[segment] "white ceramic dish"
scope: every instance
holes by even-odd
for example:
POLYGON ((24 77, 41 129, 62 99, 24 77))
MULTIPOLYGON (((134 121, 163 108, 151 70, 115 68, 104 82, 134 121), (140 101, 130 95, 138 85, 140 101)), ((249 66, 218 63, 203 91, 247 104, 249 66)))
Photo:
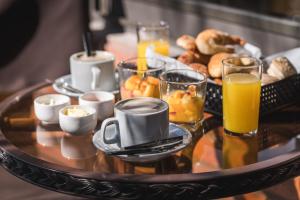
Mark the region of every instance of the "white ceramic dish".
POLYGON ((83 135, 90 133, 94 130, 97 124, 97 119, 96 110, 93 108, 88 106, 76 105, 70 105, 72 106, 67 106, 59 110, 59 123, 62 130, 74 136, 83 135), (67 108, 68 109, 81 109, 89 113, 85 116, 70 116, 65 114, 67 108))
POLYGON ((103 91, 92 91, 84 94, 79 97, 79 105, 84 105, 89 106, 95 108, 97 115, 98 120, 102 121, 107 118, 113 116, 114 112, 115 97, 112 93, 103 91))
MULTIPOLYGON (((151 162, 163 159, 183 149, 190 144, 190 143, 192 139, 192 134, 186 129, 180 126, 170 123, 169 126, 169 138, 182 135, 183 139, 182 143, 166 151, 159 153, 140 154, 134 155, 120 155, 116 156, 123 160, 131 162, 151 162)), ((97 131, 93 137, 93 142, 96 147, 100 150, 104 152, 108 152, 121 150, 120 145, 116 143, 114 144, 108 144, 104 143, 103 138, 103 134, 102 136, 101 131, 97 131)), ((115 125, 111 125, 107 127, 107 131, 106 135, 114 135, 115 133, 115 125)))
POLYGON ((59 110, 64 107, 70 105, 71 101, 69 97, 64 95, 58 94, 45 94, 47 95, 40 96, 34 99, 34 109, 36 117, 43 123, 49 124, 58 123, 59 121, 59 110))
MULTIPOLYGON (((72 85, 72 81, 71 76, 70 74, 66 75, 65 75, 56 79, 52 85, 55 91, 61 94, 62 94, 73 97, 78 97, 82 95, 82 93, 78 93, 68 90, 67 90, 61 86, 63 83, 67 83, 68 85, 72 85)), ((115 95, 119 95, 118 83, 116 83, 115 86, 116 86, 115 90, 111 91, 106 91, 113 93, 115 95)))

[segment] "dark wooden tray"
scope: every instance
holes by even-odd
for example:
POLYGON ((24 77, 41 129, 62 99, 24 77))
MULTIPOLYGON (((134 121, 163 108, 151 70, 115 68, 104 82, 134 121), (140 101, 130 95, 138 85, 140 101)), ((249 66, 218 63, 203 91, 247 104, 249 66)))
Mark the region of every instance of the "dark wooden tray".
MULTIPOLYGON (((52 87, 43 83, 21 91, 8 98, 0 104, 0 163, 7 171, 24 180, 44 188, 73 195, 93 198, 116 199, 205 199, 225 197, 259 190, 274 185, 292 177, 299 175, 300 169, 300 144, 297 136, 300 132, 300 103, 276 112, 267 118, 261 120, 258 135, 255 140, 244 138, 229 138, 223 135, 222 120, 218 117, 207 114, 203 126, 193 133, 193 142, 185 149, 163 160, 151 163, 127 163, 118 158, 108 156, 100 151, 95 156, 76 159, 65 158, 62 153, 65 143, 61 142, 67 137, 58 127, 47 129, 38 122, 33 113, 32 102, 35 97, 46 93, 54 93, 52 87), (243 155, 244 149, 249 150, 247 154, 243 155), (52 141, 44 143, 40 139, 52 141), (230 161, 232 166, 224 165, 230 161), (229 152, 235 152, 233 156, 229 152), (226 142, 227 148, 223 147, 226 142)), ((77 103, 77 99, 72 99, 73 103, 77 103)), ((82 144, 79 150, 87 146, 82 144)))

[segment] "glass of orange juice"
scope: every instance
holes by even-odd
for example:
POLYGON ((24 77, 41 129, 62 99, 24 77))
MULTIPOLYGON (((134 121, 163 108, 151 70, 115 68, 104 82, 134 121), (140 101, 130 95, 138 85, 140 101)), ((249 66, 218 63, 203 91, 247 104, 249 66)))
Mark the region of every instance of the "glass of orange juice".
POLYGON ((151 46, 153 47, 155 52, 160 54, 163 55, 168 56, 169 54, 169 26, 166 22, 162 21, 158 22, 160 23, 146 24, 139 23, 137 27, 137 34, 138 44, 137 49, 138 53, 138 57, 146 57, 146 52, 147 48, 151 46))
POLYGON ((261 86, 261 80, 262 66, 260 60, 252 57, 232 57, 222 61, 223 65, 223 77, 222 75, 223 86, 222 90, 223 94, 223 122, 225 133, 233 135, 254 135, 257 133, 259 117, 260 98, 261 86))
POLYGON ((200 126, 203 119, 206 88, 207 80, 205 75, 195 71, 186 69, 173 69, 165 72, 161 74, 160 79, 160 91, 161 99, 167 102, 169 106, 169 120, 172 122, 183 125, 190 130, 196 130, 200 126))

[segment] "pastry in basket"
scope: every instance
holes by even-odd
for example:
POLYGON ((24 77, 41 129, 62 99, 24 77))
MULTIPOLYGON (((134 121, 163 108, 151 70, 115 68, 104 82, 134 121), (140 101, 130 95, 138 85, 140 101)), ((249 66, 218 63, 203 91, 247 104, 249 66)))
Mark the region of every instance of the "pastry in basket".
POLYGON ((215 81, 214 82, 218 85, 222 85, 222 79, 218 78, 217 78, 213 80, 215 81))
POLYGON ((191 67, 194 71, 200 72, 204 74, 208 77, 209 75, 207 67, 205 65, 198 63, 192 63, 187 66, 191 67))
MULTIPOLYGON (((270 84, 274 82, 279 81, 279 79, 266 73, 262 73, 261 81, 261 85, 265 85, 270 84)), ((258 75, 257 72, 258 71, 251 71, 251 75, 252 74, 256 76, 258 75)))
POLYGON ((261 81, 262 85, 265 85, 278 81, 279 79, 273 76, 269 75, 265 73, 262 73, 262 76, 261 81))
POLYGON ((179 61, 185 64, 198 63, 207 64, 209 62, 210 58, 210 56, 205 55, 201 54, 197 51, 193 51, 189 50, 187 51, 186 51, 180 55, 177 59, 179 61))
POLYGON ((177 59, 179 61, 183 63, 188 65, 189 64, 194 62, 194 53, 191 51, 186 51, 180 55, 177 59))
POLYGON ((207 29, 199 33, 196 39, 196 43, 197 47, 200 52, 201 53, 207 55, 212 55, 221 52, 233 53, 234 49, 227 45, 244 45, 246 42, 238 36, 230 35, 228 33, 224 32, 214 29, 207 29))
POLYGON ((176 42, 177 45, 187 50, 195 51, 197 48, 195 41, 195 38, 193 36, 187 35, 183 35, 177 39, 176 42))
POLYGON ((134 75, 130 77, 129 77, 121 87, 121 93, 122 99, 126 99, 130 98, 143 96, 146 97, 152 97, 159 98, 159 79, 156 78, 151 76, 146 76, 148 77, 144 78, 138 75, 134 75))
POLYGON ((267 71, 268 74, 281 80, 292 75, 297 74, 297 72, 295 68, 286 57, 275 57, 277 58, 273 59, 267 71))
POLYGON ((234 56, 236 54, 224 53, 217 53, 211 57, 210 62, 208 64, 208 71, 210 76, 214 78, 221 78, 222 76, 222 60, 223 60, 230 57, 234 56))

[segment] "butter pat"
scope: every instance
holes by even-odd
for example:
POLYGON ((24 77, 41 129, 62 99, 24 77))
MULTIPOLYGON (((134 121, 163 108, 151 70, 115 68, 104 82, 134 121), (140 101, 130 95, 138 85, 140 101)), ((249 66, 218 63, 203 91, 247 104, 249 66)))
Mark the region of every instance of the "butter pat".
POLYGON ((67 108, 64 113, 65 115, 73 117, 81 117, 88 116, 89 114, 86 110, 79 108, 74 107, 72 108, 67 108))

